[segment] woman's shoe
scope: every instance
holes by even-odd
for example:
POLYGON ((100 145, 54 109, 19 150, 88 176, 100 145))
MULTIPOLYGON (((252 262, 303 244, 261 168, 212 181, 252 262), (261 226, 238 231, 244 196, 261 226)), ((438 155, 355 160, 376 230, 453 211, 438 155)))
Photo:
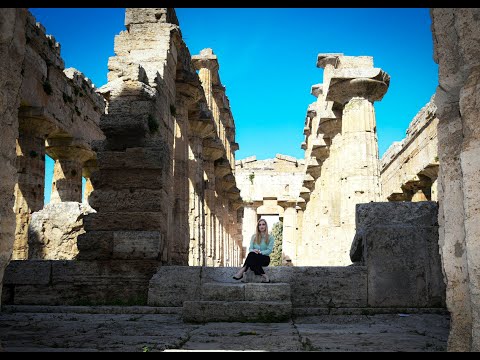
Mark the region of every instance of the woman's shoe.
POLYGON ((237 280, 241 280, 243 278, 243 274, 239 277, 233 276, 233 279, 237 280))

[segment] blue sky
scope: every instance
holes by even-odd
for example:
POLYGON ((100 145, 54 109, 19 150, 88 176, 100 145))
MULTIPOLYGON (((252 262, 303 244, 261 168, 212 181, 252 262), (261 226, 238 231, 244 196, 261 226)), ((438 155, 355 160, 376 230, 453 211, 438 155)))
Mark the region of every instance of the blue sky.
MULTIPOLYGON (((208 8, 176 8, 177 15, 184 40, 193 56, 209 46, 219 58, 221 82, 225 84, 236 126, 236 140, 241 147, 236 153, 236 160, 255 155, 260 159, 272 158, 278 153, 303 158, 304 153, 299 146, 304 139, 303 129, 307 106, 316 99, 310 93, 311 85, 323 82, 323 70, 315 67, 318 53, 336 52, 351 56, 372 56, 376 67, 381 68, 391 76, 390 87, 382 101, 375 103, 380 158, 393 141, 402 141, 409 123, 435 92, 438 81, 438 67, 433 60, 433 42, 430 29, 431 21, 428 8, 357 8, 353 9, 343 8, 230 8, 226 9, 208 8)), ((108 58, 114 55, 114 37, 124 29, 125 9, 117 8, 74 9, 74 8, 29 9, 36 18, 61 45, 61 54, 66 67, 75 67, 92 80, 98 88, 107 82, 108 58)), ((49 160, 47 164, 46 199, 48 203, 51 180, 49 160)))

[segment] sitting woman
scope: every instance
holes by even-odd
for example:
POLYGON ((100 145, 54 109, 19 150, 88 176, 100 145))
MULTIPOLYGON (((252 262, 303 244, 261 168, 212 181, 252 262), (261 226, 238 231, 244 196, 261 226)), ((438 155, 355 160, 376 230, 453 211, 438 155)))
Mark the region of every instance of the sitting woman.
POLYGON ((264 273, 263 267, 269 266, 270 260, 270 255, 273 250, 274 244, 274 237, 268 233, 268 228, 267 223, 264 219, 260 219, 257 223, 256 232, 252 237, 250 242, 249 253, 242 268, 232 277, 236 280, 240 280, 245 272, 250 268, 257 275, 261 275, 263 278, 262 283, 269 283, 270 281, 269 277, 264 273))

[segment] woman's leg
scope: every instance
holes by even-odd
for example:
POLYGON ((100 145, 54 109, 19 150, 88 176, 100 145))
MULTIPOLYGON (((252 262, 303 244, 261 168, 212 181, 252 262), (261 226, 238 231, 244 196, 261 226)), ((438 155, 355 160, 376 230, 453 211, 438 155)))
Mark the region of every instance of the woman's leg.
POLYGON ((255 255, 257 254, 253 253, 249 253, 242 268, 235 274, 233 278, 236 280, 240 280, 243 276, 243 274, 247 271, 250 266, 250 264, 252 261, 252 254, 255 255))
POLYGON ((251 252, 252 256, 247 257, 246 263, 247 263, 250 268, 254 271, 255 275, 263 275, 264 271, 262 267, 268 265, 270 261, 269 257, 264 255, 252 253, 251 252))
MULTIPOLYGON (((270 262, 270 258, 269 256, 261 255, 263 257, 259 260, 261 261, 261 266, 268 266, 270 262)), ((268 276, 263 270, 263 267, 262 270, 263 273, 261 274, 263 278, 262 282, 266 282, 269 283, 270 281, 269 277, 268 276)))

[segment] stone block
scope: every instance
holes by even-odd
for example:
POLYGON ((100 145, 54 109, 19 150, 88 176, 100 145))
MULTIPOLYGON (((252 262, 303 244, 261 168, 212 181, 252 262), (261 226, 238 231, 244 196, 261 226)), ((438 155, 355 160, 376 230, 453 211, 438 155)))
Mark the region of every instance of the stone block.
POLYGON ((438 226, 438 203, 427 201, 423 202, 379 202, 364 204, 356 204, 356 228, 367 228, 373 225, 380 224, 385 225, 418 226, 438 226))
POLYGON ((211 301, 245 301, 245 285, 240 283, 241 284, 219 283, 204 283, 202 286, 202 294, 201 299, 211 301))
POLYGON ((104 212, 102 213, 95 213, 85 216, 84 221, 84 227, 86 231, 93 230, 100 231, 105 230, 146 231, 162 230, 162 222, 165 222, 164 214, 160 212, 104 212))
POLYGON ((245 301, 291 301, 290 285, 286 283, 270 283, 266 284, 258 283, 249 283, 245 285, 245 301))
POLYGON ((77 239, 77 247, 79 251, 76 258, 78 260, 90 260, 111 259, 113 252, 113 231, 88 231, 90 232, 79 235, 77 239))
POLYGON ((94 188, 103 189, 149 189, 156 190, 161 189, 164 185, 164 175, 162 171, 158 169, 103 169, 92 174, 91 180, 94 188))
POLYGON ((184 301, 192 301, 200 298, 201 294, 201 279, 202 267, 194 266, 161 266, 156 273, 151 279, 149 285, 148 300, 148 304, 152 306, 182 306, 184 301))
POLYGON ((52 267, 51 261, 37 260, 31 260, 27 261, 19 260, 10 261, 10 262, 5 271, 4 277, 3 281, 4 285, 46 285, 50 283, 52 267))
POLYGON ((159 258, 164 245, 164 240, 162 234, 158 231, 115 231, 113 234, 113 258, 118 259, 157 259, 159 258))
POLYGON ((52 261, 52 285, 65 284, 84 284, 93 285, 107 281, 123 281, 126 288, 130 281, 139 280, 148 282, 156 270, 159 265, 159 261, 147 260, 109 260, 105 261, 52 261))
POLYGON ((128 211, 137 211, 141 210, 149 212, 157 211, 163 198, 163 190, 139 189, 130 188, 132 189, 117 190, 99 189, 98 188, 89 196, 89 204, 99 212, 128 211))
POLYGON ((439 257, 438 248, 436 253, 431 252, 435 246, 428 246, 431 242, 438 243, 438 227, 422 227, 376 226, 367 236, 366 255, 366 262, 368 269, 368 305, 375 307, 444 307, 444 285, 440 268, 431 268, 432 262, 428 259, 432 257, 439 257))
POLYGON ((161 170, 165 165, 162 159, 164 156, 163 148, 129 148, 124 151, 104 151, 97 154, 97 161, 100 168, 102 169, 157 169, 161 170))
POLYGON ((367 268, 363 266, 358 266, 338 267, 333 266, 329 267, 295 267, 291 270, 291 278, 288 280, 291 285, 291 293, 292 303, 294 307, 329 307, 333 308, 338 307, 363 307, 367 306, 367 268))
POLYGON ((287 321, 291 319, 292 311, 292 306, 291 302, 273 301, 251 301, 253 302, 239 301, 228 302, 220 301, 185 301, 182 315, 185 322, 199 323, 212 322, 264 322, 271 323, 287 321))

